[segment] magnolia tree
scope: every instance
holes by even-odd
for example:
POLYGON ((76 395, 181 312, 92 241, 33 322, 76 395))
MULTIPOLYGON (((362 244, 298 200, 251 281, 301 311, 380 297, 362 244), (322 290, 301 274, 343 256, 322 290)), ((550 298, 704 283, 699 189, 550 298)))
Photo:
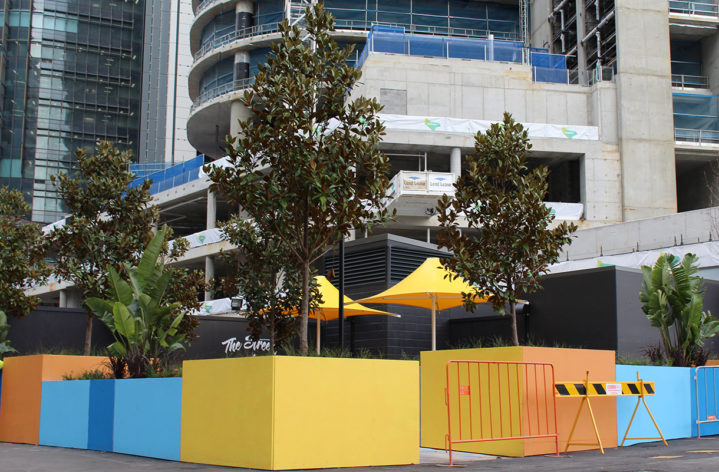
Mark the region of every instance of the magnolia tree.
POLYGON ((38 225, 27 220, 31 210, 30 206, 26 203, 21 192, 2 187, 0 193, 0 309, 9 315, 20 317, 25 316, 39 304, 39 298, 25 295, 25 291, 35 283, 44 279, 50 272, 44 260, 44 250, 42 242, 42 232, 38 225))
MULTIPOLYGON (((130 151, 120 151, 110 142, 99 142, 95 154, 87 154, 83 149, 76 151, 77 171, 74 175, 62 174, 51 178, 69 213, 64 223, 55 227, 49 235, 50 245, 56 256, 55 272, 60 279, 71 281, 82 293, 84 298, 108 298, 111 292, 111 282, 107 268, 112 267, 119 272, 125 263, 133 265, 138 263, 144 249, 152 239, 159 219, 157 207, 151 204, 152 197, 149 192, 151 181, 145 181, 140 187, 128 188, 135 177, 129 170, 132 156, 130 151)), ((173 267, 168 269, 172 274, 168 290, 169 302, 179 302, 183 309, 200 309, 198 292, 203 289, 204 277, 201 273, 173 267)), ((170 250, 168 243, 172 236, 168 229, 163 244, 163 253, 171 260, 182 255, 188 247, 187 240, 176 239, 170 250)), ((89 354, 91 344, 92 322, 92 313, 88 312, 86 327, 84 353, 89 354)), ((180 330, 190 334, 197 324, 196 317, 185 317, 180 330)))
MULTIPOLYGON (((511 318, 513 344, 519 345, 516 316, 516 305, 522 293, 528 293, 540 288, 540 279, 551 264, 557 261, 560 249, 571 242, 571 235, 576 229, 576 225, 563 222, 552 226, 554 219, 551 209, 542 202, 548 189, 546 167, 538 167, 530 171, 527 165, 527 152, 531 147, 526 130, 506 112, 503 122, 493 124, 486 134, 478 133, 475 139, 475 156, 468 156, 468 169, 456 182, 454 199, 444 195, 438 203, 438 216, 440 224, 439 246, 449 248, 455 257, 443 259, 444 265, 476 287, 477 292, 487 295, 495 310, 504 314, 508 307, 511 318), (459 229, 463 222, 467 229, 459 229)), ((473 308, 475 302, 472 294, 464 294, 467 308, 473 308)))
POLYGON ((390 217, 383 204, 389 188, 387 174, 390 169, 387 157, 378 148, 384 128, 377 115, 381 108, 376 100, 362 97, 347 100, 362 71, 346 64, 353 47, 341 49, 330 36, 335 21, 320 3, 306 10, 306 27, 302 30, 284 20, 279 26, 283 41, 274 45, 265 66, 260 66, 252 88, 245 92, 241 102, 252 111, 254 116, 239 123, 239 137, 227 137, 230 167, 208 169, 215 190, 224 195, 255 223, 259 237, 279 242, 301 277, 300 353, 308 352, 308 320, 311 303, 312 264, 326 253, 334 243, 354 229, 363 230, 390 217))

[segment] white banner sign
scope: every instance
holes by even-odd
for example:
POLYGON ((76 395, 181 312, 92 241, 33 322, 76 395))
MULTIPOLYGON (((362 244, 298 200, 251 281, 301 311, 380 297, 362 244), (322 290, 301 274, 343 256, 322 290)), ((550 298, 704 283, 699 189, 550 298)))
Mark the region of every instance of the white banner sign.
MULTIPOLYGON (((491 126, 493 122, 485 120, 473 120, 442 117, 429 117, 383 114, 378 115, 388 130, 398 130, 453 133, 475 135, 479 132, 486 132, 491 126)), ((577 140, 599 140, 598 127, 591 126, 523 123, 530 138, 553 138, 577 140)))

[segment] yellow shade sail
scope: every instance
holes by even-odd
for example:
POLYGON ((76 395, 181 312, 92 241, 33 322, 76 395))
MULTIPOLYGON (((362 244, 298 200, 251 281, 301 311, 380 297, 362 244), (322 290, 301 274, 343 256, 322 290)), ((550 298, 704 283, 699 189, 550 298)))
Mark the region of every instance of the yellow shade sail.
MULTIPOLYGON (((475 293, 474 288, 468 284, 461 278, 454 278, 450 280, 448 273, 437 257, 427 259, 416 270, 392 287, 374 296, 361 299, 356 302, 374 303, 399 304, 431 309, 431 319, 432 327, 431 331, 432 350, 436 350, 436 311, 462 306, 464 302, 463 293, 475 293)), ((488 301, 487 297, 481 296, 475 296, 476 303, 488 301)))
MULTIPOLYGON (((461 278, 451 280, 445 276, 449 273, 442 265, 438 257, 429 258, 407 277, 390 288, 376 295, 355 301, 361 303, 381 303, 407 305, 430 309, 443 310, 464 305, 462 293, 473 293, 474 289, 461 278), (436 296, 436 305, 433 304, 436 296)), ((488 298, 476 296, 476 303, 485 302, 488 298)))
MULTIPOLYGON (((339 318, 339 292, 325 276, 318 276, 314 279, 316 281, 323 300, 316 312, 310 314, 310 318, 316 318, 318 314, 321 320, 327 321, 339 318)), ((383 315, 399 317, 399 315, 369 308, 353 301, 350 297, 344 296, 344 316, 349 317, 363 315, 383 315)))

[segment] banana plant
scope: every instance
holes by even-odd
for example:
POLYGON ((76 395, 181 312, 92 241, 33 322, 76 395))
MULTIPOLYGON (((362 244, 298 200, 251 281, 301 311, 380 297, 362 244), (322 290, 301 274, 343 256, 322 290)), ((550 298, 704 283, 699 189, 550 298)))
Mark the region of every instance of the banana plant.
POLYGON ((719 321, 708 312, 703 311, 703 280, 698 274, 698 258, 692 254, 688 254, 680 261, 675 255, 662 253, 653 267, 642 266, 643 280, 640 296, 643 311, 650 321, 651 325, 659 329, 665 358, 679 364, 691 365, 697 361, 705 340, 719 333, 719 321))
POLYGON ((162 302, 172 273, 165 270, 164 261, 159 260, 167 227, 163 226, 147 246, 137 266, 123 265, 127 281, 111 266, 107 267, 111 284, 112 299, 88 298, 85 303, 94 313, 111 331, 115 340, 107 349, 111 356, 126 360, 129 377, 143 377, 167 364, 169 356, 174 352, 185 348, 186 336, 177 330, 185 314, 182 310, 178 313, 179 303, 166 304, 162 302))
POLYGON ((0 359, 2 359, 6 353, 17 352, 15 349, 10 346, 10 343, 7 337, 9 329, 9 326, 7 322, 7 317, 4 311, 0 310, 0 359))

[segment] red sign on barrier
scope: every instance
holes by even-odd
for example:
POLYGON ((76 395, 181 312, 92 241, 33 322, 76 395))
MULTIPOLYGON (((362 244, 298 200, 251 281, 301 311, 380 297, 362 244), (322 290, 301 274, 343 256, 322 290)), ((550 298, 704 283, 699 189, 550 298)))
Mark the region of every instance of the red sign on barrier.
POLYGON ((454 444, 517 439, 554 438, 557 456, 559 454, 555 396, 554 391, 554 368, 552 364, 496 361, 452 360, 447 362, 445 396, 448 418, 448 432, 446 436, 446 443, 451 466, 453 462, 452 451, 454 444))

